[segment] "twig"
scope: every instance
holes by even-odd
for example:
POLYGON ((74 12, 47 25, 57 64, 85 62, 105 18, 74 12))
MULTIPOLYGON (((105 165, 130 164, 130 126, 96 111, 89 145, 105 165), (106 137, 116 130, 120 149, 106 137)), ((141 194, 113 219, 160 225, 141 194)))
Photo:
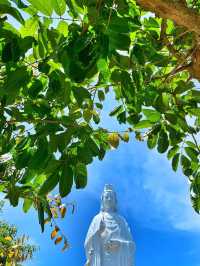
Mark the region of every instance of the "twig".
POLYGON ((173 39, 174 42, 178 39, 182 37, 188 33, 192 33, 191 32, 190 30, 187 30, 181 33, 173 39))
POLYGON ((166 35, 167 21, 166 19, 162 19, 161 27, 160 38, 161 43, 162 42, 166 35))
POLYGON ((75 19, 65 18, 61 16, 59 17, 54 17, 50 16, 50 17, 38 15, 38 17, 43 18, 49 18, 55 20, 62 20, 74 22, 75 21, 80 21, 82 20, 75 19))
POLYGON ((110 10, 108 20, 107 27, 108 29, 108 25, 109 26, 112 14, 115 3, 115 0, 113 0, 112 6, 110 10))
POLYGON ((191 134, 196 146, 199 153, 200 153, 200 149, 198 145, 197 141, 193 133, 191 134))

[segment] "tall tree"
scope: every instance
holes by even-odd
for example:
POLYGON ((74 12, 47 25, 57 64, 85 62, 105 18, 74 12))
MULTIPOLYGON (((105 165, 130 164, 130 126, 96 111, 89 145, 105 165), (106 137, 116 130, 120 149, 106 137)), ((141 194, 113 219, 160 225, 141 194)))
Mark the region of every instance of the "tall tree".
POLYGON ((32 258, 33 254, 37 249, 36 246, 32 245, 28 243, 28 239, 29 238, 24 235, 22 237, 18 237, 17 234, 17 229, 14 225, 10 225, 6 222, 0 221, 0 265, 3 266, 19 266, 25 261, 32 258))
POLYGON ((191 197, 195 211, 200 212, 200 183, 198 134, 200 129, 200 92, 196 85, 200 79, 200 50, 199 46, 200 26, 200 1, 196 0, 78 0, 33 0, 1 0, 0 5, 0 131, 0 153, 1 157, 0 172, 0 188, 13 206, 17 206, 20 198, 24 199, 23 209, 26 213, 32 205, 38 210, 39 223, 44 231, 45 216, 52 217, 52 212, 46 195, 58 185, 61 197, 68 196, 74 183, 77 189, 84 188, 87 183, 87 166, 97 156, 101 161, 111 147, 117 148, 121 140, 128 143, 130 134, 135 136, 138 141, 146 140, 150 149, 156 148, 159 153, 166 153, 174 171, 181 165, 183 173, 187 176, 191 186, 191 197), (123 134, 101 126, 101 111, 104 106, 104 99, 110 97, 110 90, 115 93, 116 105, 109 114, 121 124, 128 125, 123 134), (17 26, 9 16, 19 22, 17 26))

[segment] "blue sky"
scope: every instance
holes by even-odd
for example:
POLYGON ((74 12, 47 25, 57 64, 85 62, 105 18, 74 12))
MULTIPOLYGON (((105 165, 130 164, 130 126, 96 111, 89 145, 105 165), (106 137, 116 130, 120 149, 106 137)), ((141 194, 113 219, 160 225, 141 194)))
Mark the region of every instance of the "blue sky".
MULTIPOLYGON (((34 260, 25 264, 28 266, 51 266, 60 265, 83 266, 85 261, 84 249, 83 244, 90 223, 93 217, 99 212, 100 202, 100 196, 105 183, 112 183, 117 191, 119 206, 119 213, 125 217, 129 224, 136 244, 136 266, 200 266, 200 218, 192 209, 189 197, 189 185, 186 178, 182 176, 181 172, 173 173, 170 164, 164 156, 148 150, 145 143, 136 141, 132 135, 130 144, 121 144, 117 150, 110 151, 106 156, 103 162, 96 160, 89 168, 89 177, 87 189, 79 190, 74 189, 65 202, 70 202, 75 201, 77 206, 76 211, 73 215, 69 212, 66 217, 60 224, 68 237, 71 247, 67 252, 63 253, 60 251, 63 246, 55 246, 50 239, 50 235, 51 229, 47 227, 45 233, 41 234, 39 226, 37 222, 37 214, 32 210, 29 214, 24 214, 20 208, 11 208, 7 204, 1 217, 18 226, 19 232, 28 234, 34 243, 40 246, 40 250, 35 255, 34 260)), ((102 116, 104 125, 113 130, 119 127, 106 114, 115 101, 110 101, 106 103, 106 109, 102 116)))

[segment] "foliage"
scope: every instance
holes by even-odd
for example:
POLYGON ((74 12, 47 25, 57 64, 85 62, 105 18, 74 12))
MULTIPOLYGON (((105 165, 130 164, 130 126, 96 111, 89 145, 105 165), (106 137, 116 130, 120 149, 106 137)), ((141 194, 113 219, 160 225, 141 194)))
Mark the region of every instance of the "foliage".
POLYGON ((18 266, 22 265, 20 263, 32 258, 33 254, 37 249, 36 246, 32 245, 28 243, 28 239, 29 238, 24 235, 21 237, 17 237, 17 229, 14 225, 10 225, 6 222, 0 221, 0 265, 4 266, 14 266, 14 265, 18 266))
POLYGON ((68 204, 67 205, 62 203, 62 199, 60 195, 52 196, 48 195, 48 199, 50 207, 51 213, 52 213, 52 217, 51 219, 47 218, 44 223, 50 222, 50 224, 53 229, 51 233, 51 240, 54 240, 54 244, 56 245, 60 243, 62 243, 63 244, 62 249, 63 252, 69 248, 69 243, 64 233, 61 229, 57 224, 55 220, 55 219, 59 218, 64 219, 67 211, 67 206, 69 210, 69 207, 73 208, 72 209, 72 214, 74 213, 75 209, 75 204, 72 203, 68 204))
MULTIPOLYGON (((0 189, 13 206, 17 206, 21 197, 24 201, 23 208, 26 213, 33 205, 38 211, 38 215, 42 230, 44 230, 44 220, 52 218, 52 212, 46 195, 58 185, 61 197, 68 196, 74 183, 78 190, 87 186, 87 166, 97 156, 101 161, 109 149, 118 147, 120 141, 128 142, 130 133, 135 135, 136 139, 140 141, 146 140, 150 149, 156 148, 159 153, 166 153, 175 172, 180 164, 183 173, 189 178, 191 186, 191 196, 195 211, 200 212, 200 184, 199 155, 200 149, 197 139, 200 127, 200 113, 199 109, 200 93, 186 66, 191 65, 192 56, 197 49, 194 33, 167 19, 160 18, 143 10, 134 0, 69 0, 33 0, 1 0, 0 5, 0 111, 1 116, 0 127, 0 153, 1 157, 0 172, 0 189), (115 94, 117 106, 111 111, 110 116, 117 119, 120 124, 127 124, 127 129, 123 134, 101 127, 101 113, 105 99, 109 98, 112 90, 115 94)), ((188 5, 198 10, 198 5, 188 0, 188 5)))

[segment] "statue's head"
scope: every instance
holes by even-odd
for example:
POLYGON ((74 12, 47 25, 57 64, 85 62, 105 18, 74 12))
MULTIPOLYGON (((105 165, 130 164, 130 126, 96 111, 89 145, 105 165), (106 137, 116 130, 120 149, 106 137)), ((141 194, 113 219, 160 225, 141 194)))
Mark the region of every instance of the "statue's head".
POLYGON ((113 189, 112 185, 106 184, 104 188, 104 190, 101 197, 101 210, 104 211, 116 212, 117 210, 117 200, 115 191, 113 189))

